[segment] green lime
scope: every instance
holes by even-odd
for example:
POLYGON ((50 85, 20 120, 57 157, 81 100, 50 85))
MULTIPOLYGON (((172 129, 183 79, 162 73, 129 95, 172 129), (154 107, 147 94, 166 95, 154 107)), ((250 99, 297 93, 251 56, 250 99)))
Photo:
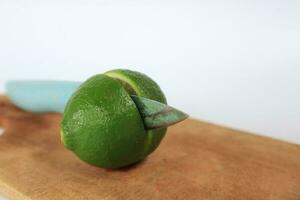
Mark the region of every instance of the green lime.
POLYGON ((158 101, 162 103, 166 103, 165 96, 157 84, 149 77, 141 73, 133 71, 119 69, 106 72, 106 73, 93 76, 83 83, 72 96, 69 100, 66 106, 61 124, 61 135, 62 141, 66 147, 72 151, 82 160, 90 164, 106 168, 120 168, 137 162, 143 159, 155 150, 166 133, 166 128, 151 130, 145 130, 142 118, 135 104, 129 95, 133 95, 141 96, 158 101))

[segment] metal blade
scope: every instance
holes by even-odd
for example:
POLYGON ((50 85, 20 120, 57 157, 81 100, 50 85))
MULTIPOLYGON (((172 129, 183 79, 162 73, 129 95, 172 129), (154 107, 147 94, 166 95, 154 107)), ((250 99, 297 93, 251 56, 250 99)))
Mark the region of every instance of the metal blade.
POLYGON ((181 111, 165 104, 143 97, 132 95, 131 96, 131 97, 135 103, 140 113, 145 125, 146 129, 152 129, 166 127, 177 123, 184 120, 184 119, 188 118, 188 115, 181 111))

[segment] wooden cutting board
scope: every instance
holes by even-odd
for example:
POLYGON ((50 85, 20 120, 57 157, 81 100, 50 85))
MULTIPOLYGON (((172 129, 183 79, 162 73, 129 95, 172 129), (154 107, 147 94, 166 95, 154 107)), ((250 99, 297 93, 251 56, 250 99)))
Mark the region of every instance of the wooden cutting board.
POLYGON ((130 199, 134 200, 147 199, 160 199, 164 200, 179 199, 224 200, 300 200, 300 146, 206 123, 194 120, 188 120, 170 128, 166 137, 159 148, 143 162, 120 170, 107 170, 91 166, 81 161, 70 152, 64 148, 60 141, 59 130, 60 114, 46 114, 40 115, 24 112, 11 105, 6 97, 0 96, 0 123, 6 130, 0 138, 0 193, 11 199, 32 199, 36 200, 77 199, 130 199))

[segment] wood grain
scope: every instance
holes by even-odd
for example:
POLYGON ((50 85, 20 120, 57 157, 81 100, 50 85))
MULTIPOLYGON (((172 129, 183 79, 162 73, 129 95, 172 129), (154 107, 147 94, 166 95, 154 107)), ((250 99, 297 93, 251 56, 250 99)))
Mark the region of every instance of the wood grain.
POLYGON ((194 120, 188 120, 170 128, 166 137, 159 148, 143 162, 120 170, 107 170, 94 167, 82 162, 62 146, 59 135, 59 123, 61 116, 57 114, 47 114, 39 115, 24 112, 12 106, 3 95, 0 99, 0 124, 5 127, 6 131, 0 138, 0 192, 10 199, 50 200, 59 199, 133 199, 156 199, 169 200, 173 199, 232 200, 300 200, 300 146, 250 134, 194 120))

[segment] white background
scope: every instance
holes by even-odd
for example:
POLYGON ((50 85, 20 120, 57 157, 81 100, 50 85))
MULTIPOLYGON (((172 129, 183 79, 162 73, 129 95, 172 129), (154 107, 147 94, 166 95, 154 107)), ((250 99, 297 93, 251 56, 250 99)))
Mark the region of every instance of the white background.
POLYGON ((124 1, 85 1, 73 0, 31 1, 1 0, 0 5, 0 91, 4 93, 4 81, 11 79, 43 79, 84 80, 90 76, 114 68, 128 68, 146 73, 159 83, 166 94, 170 104, 179 108, 196 118, 293 142, 300 143, 300 7, 299 1, 276 0, 268 1, 223 1, 219 0, 195 1, 190 0, 180 1, 155 1, 130 0, 124 1))
POLYGON ((207 1, 78 1, 0 1, 0 91, 4 91, 4 81, 10 79, 25 79, 36 78, 41 79, 84 80, 90 76, 114 68, 127 68, 140 71, 149 75, 159 83, 166 93, 170 104, 180 108, 196 118, 300 143, 300 11, 300 1, 207 1))

